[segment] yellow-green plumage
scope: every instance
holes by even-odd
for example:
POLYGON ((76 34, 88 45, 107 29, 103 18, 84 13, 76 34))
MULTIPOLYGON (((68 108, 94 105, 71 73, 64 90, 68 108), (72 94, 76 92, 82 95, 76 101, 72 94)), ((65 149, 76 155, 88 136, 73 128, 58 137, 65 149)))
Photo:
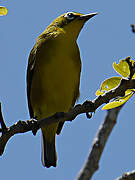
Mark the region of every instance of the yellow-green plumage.
MULTIPOLYGON (((39 119, 47 117, 57 112, 68 112, 74 105, 79 95, 80 74, 81 70, 81 63, 79 50, 76 41, 80 31, 84 24, 91 16, 80 19, 84 15, 77 13, 69 13, 73 16, 73 19, 69 18, 68 20, 68 13, 65 13, 52 22, 44 32, 39 36, 35 45, 31 51, 29 58, 27 73, 27 86, 28 102, 30 114, 31 117, 39 119)), ((57 156, 56 158, 55 143, 55 135, 60 133, 63 123, 56 123, 43 128, 42 129, 42 144, 43 148, 42 153, 42 162, 44 166, 48 167, 52 166, 56 166, 57 156)), ((91 17, 95 15, 94 13, 91 17)))

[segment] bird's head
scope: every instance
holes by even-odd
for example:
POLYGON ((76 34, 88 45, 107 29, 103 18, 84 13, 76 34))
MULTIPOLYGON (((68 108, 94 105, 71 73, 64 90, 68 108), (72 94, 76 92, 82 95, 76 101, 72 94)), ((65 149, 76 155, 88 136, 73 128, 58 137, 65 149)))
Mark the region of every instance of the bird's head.
POLYGON ((88 20, 98 14, 96 13, 86 14, 82 14, 74 12, 68 12, 66 13, 65 13, 58 17, 50 24, 46 30, 46 32, 59 32, 64 34, 64 36, 69 37, 74 39, 78 39, 77 38, 82 28, 86 21, 88 21, 88 20))

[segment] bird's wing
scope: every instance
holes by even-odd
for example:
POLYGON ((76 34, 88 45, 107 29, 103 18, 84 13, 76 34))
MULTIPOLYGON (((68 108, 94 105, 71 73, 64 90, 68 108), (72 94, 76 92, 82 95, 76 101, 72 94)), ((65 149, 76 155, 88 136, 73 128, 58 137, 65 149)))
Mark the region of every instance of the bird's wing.
POLYGON ((27 75, 27 92, 28 106, 31 119, 32 118, 34 118, 34 114, 33 109, 31 103, 30 97, 31 89, 32 80, 35 66, 36 56, 36 49, 35 47, 31 50, 30 55, 28 60, 27 75))

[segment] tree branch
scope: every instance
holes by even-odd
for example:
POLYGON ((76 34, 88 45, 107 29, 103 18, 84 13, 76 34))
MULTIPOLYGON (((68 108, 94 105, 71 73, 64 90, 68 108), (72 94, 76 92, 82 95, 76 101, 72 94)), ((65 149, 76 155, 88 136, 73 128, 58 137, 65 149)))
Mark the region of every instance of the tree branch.
POLYGON ((116 123, 117 117, 120 110, 122 106, 117 108, 109 110, 107 114, 103 123, 101 124, 96 136, 95 136, 93 144, 87 159, 84 166, 80 172, 77 178, 77 180, 90 180, 95 172, 99 167, 99 162, 103 151, 106 143, 113 128, 116 123))
POLYGON ((0 122, 2 129, 0 129, 0 132, 5 133, 3 132, 7 130, 7 128, 3 118, 1 107, 1 102, 0 105, 0 122))
POLYGON ((133 24, 131 24, 132 32, 135 33, 135 25, 133 24))
POLYGON ((121 177, 120 177, 115 180, 135 180, 135 170, 133 171, 124 173, 121 177))
POLYGON ((6 145, 9 139, 14 135, 20 133, 24 133, 30 131, 32 131, 35 136, 36 134, 36 133, 41 127, 45 127, 47 125, 57 122, 71 121, 75 119, 79 114, 86 113, 88 119, 90 117, 89 113, 95 112, 98 107, 105 103, 109 102, 110 100, 119 96, 124 96, 126 90, 129 89, 135 89, 135 80, 133 79, 130 80, 122 79, 120 84, 119 85, 119 86, 114 89, 109 91, 103 95, 98 97, 92 101, 87 101, 82 104, 77 105, 67 113, 61 112, 57 113, 52 116, 39 120, 38 121, 33 119, 32 120, 24 121, 19 121, 7 129, 6 125, 5 125, 3 126, 2 124, 6 124, 2 122, 4 122, 3 117, 1 112, 0 121, 1 122, 2 129, 0 130, 2 133, 2 134, 0 138, 0 155, 2 155, 4 151, 6 145), (4 126, 6 127, 5 129, 4 126))

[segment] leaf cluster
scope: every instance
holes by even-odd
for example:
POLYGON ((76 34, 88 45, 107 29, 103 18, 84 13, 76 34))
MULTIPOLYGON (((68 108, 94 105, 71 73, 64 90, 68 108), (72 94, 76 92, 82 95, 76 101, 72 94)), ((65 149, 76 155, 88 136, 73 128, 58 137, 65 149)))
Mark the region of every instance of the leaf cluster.
MULTIPOLYGON (((100 90, 99 88, 96 92, 96 96, 101 96, 108 92, 109 91, 114 89, 118 86, 120 85, 121 81, 123 78, 128 80, 135 79, 135 62, 133 59, 132 61, 130 57, 128 57, 125 59, 120 60, 118 64, 115 61, 113 64, 113 69, 122 77, 112 77, 105 80, 101 83, 100 90)), ((111 109, 117 107, 118 107, 126 103, 132 96, 135 92, 135 89, 127 89, 125 92, 124 96, 120 96, 113 99, 108 103, 105 105, 104 105, 102 109, 105 110, 111 109)))

